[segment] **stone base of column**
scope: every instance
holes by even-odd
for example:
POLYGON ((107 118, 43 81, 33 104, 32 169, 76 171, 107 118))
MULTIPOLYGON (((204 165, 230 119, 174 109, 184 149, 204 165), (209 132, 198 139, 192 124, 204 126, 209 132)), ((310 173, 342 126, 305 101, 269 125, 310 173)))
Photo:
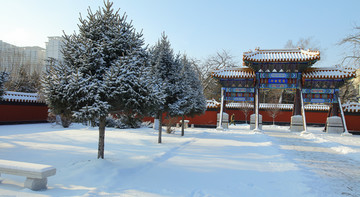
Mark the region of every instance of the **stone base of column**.
MULTIPOLYGON (((252 114, 251 116, 250 114, 250 130, 254 130, 255 128, 255 118, 256 114, 252 114)), ((263 115, 259 114, 259 129, 262 130, 262 116, 263 115)))
POLYGON ((229 121, 229 116, 228 114, 224 112, 223 114, 222 121, 222 127, 219 126, 220 117, 220 113, 217 114, 217 129, 220 130, 224 129, 228 129, 229 121))
POLYGON ((304 129, 303 120, 301 115, 295 115, 291 117, 290 130, 290 131, 297 132, 304 131, 304 129))
POLYGON ((329 133, 333 133, 342 134, 344 132, 344 128, 342 122, 341 117, 337 116, 332 116, 327 118, 326 127, 326 132, 329 133))

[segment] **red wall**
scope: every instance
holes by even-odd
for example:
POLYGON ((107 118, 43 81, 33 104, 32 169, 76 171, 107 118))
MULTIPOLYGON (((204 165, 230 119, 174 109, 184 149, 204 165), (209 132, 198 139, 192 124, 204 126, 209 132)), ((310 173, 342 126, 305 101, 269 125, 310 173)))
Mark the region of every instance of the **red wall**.
MULTIPOLYGON (((31 103, 2 102, 0 105, 0 124, 16 123, 23 122, 46 122, 48 114, 48 109, 45 104, 31 103)), ((216 125, 218 109, 208 109, 205 114, 199 116, 191 117, 186 117, 187 120, 189 120, 189 124, 193 124, 199 126, 210 126, 215 127, 216 125)), ((314 124, 325 124, 328 113, 327 111, 306 111, 306 117, 307 123, 314 124)), ((356 131, 360 132, 360 113, 350 113, 346 112, 345 115, 347 127, 349 131, 356 131)), ((275 123, 282 123, 289 124, 292 113, 293 111, 285 110, 281 111, 275 119, 275 123)), ((225 112, 229 114, 229 118, 233 114, 235 114, 235 121, 245 121, 245 117, 243 112, 238 109, 225 109, 225 112)), ((264 109, 259 111, 263 118, 263 122, 272 123, 272 118, 264 109)), ((154 118, 150 117, 144 119, 144 121, 149 121, 153 122, 154 118)), ((248 124, 249 122, 250 116, 253 112, 251 110, 247 118, 248 124)), ((165 117, 164 113, 163 120, 165 117)))
MULTIPOLYGON (((199 126, 209 126, 216 127, 216 121, 218 110, 214 109, 209 109, 205 114, 191 118, 192 117, 186 117, 187 120, 189 120, 189 124, 193 124, 199 126)), ((328 113, 327 111, 306 111, 306 119, 307 123, 312 124, 321 124, 325 125, 328 113)), ((349 131, 360 131, 360 113, 345 113, 346 124, 349 131)), ((289 124, 292 116, 292 111, 284 110, 285 111, 280 111, 278 115, 275 119, 275 123, 280 123, 289 124)), ((229 118, 233 113, 235 116, 235 121, 245 121, 245 115, 241 110, 237 109, 225 109, 225 112, 229 114, 229 118)), ((267 123, 272 123, 273 119, 272 118, 267 111, 263 110, 259 110, 259 112, 263 117, 263 123, 269 122, 267 123)), ((254 112, 251 110, 247 118, 248 124, 250 120, 250 115, 254 112)), ((153 118, 144 118, 144 121, 149 121, 153 122, 153 118)), ((165 115, 162 117, 165 118, 165 115)))
MULTIPOLYGON (((189 124, 193 124, 199 126, 216 126, 217 119, 217 115, 218 111, 216 110, 209 110, 204 113, 204 114, 192 117, 185 117, 186 120, 189 120, 189 124)), ((155 118, 151 117, 147 117, 142 120, 144 121, 148 121, 153 122, 155 118)), ((163 114, 163 119, 165 124, 166 122, 165 118, 166 114, 163 114)), ((181 118, 179 116, 178 120, 179 122, 181 118)))
POLYGON ((21 103, 12 104, 6 103, 7 104, 2 103, 1 105, 0 103, 0 123, 6 124, 11 123, 15 123, 36 122, 43 122, 47 121, 48 113, 48 109, 46 105, 44 104, 21 103))
POLYGON ((347 128, 350 131, 356 131, 360 132, 360 113, 345 113, 345 117, 347 128))

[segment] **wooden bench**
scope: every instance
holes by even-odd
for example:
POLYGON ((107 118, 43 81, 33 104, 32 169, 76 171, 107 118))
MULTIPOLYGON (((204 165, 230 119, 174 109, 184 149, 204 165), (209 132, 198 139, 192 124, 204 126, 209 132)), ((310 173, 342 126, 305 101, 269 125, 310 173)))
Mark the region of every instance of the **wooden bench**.
MULTIPOLYGON (((1 173, 14 175, 23 176, 27 177, 24 184, 24 187, 28 188, 35 191, 47 189, 47 177, 52 176, 56 174, 56 168, 52 167, 53 166, 38 164, 30 163, 13 161, 5 160, 0 160, 0 175, 1 177, 1 173)), ((0 180, 0 184, 1 182, 3 180, 0 180)))

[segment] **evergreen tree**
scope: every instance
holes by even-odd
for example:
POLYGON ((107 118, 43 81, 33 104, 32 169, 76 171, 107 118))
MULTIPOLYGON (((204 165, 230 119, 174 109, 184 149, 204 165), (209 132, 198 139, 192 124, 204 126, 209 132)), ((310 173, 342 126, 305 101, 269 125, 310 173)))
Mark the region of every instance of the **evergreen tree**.
POLYGON ((157 116, 159 119, 159 130, 158 143, 161 143, 162 127, 162 115, 165 111, 169 115, 174 115, 177 113, 176 110, 180 109, 174 105, 181 99, 180 95, 182 92, 182 85, 179 85, 179 81, 181 81, 181 74, 182 68, 178 57, 175 57, 169 41, 164 33, 163 33, 160 40, 157 43, 151 50, 152 57, 151 61, 152 67, 152 73, 157 82, 158 86, 162 91, 164 96, 162 97, 164 102, 158 102, 156 108, 157 116))
POLYGON ((60 90, 53 95, 49 90, 53 90, 52 85, 56 86, 59 84, 51 84, 50 80, 45 80, 44 88, 47 89, 45 95, 48 102, 52 108, 61 108, 59 110, 65 109, 71 112, 76 119, 82 121, 99 120, 99 135, 98 158, 104 158, 104 146, 106 117, 110 113, 117 112, 132 113, 138 116, 146 115, 153 107, 157 100, 157 96, 156 88, 153 88, 149 75, 149 70, 147 61, 148 55, 146 51, 143 47, 144 41, 142 37, 142 33, 137 33, 131 24, 126 21, 127 16, 125 14, 120 17, 119 10, 114 13, 111 2, 107 1, 104 6, 94 13, 89 8, 87 18, 83 20, 80 16, 79 34, 65 35, 64 33, 65 45, 63 49, 64 62, 55 69, 59 70, 58 76, 48 76, 51 78, 61 78, 60 90), (60 95, 55 100, 52 99, 54 95, 60 95), (62 106, 58 106, 57 101, 61 102, 62 106))
POLYGON ((42 80, 42 87, 41 92, 45 97, 47 103, 51 113, 56 115, 60 115, 62 126, 65 128, 69 127, 72 121, 72 111, 76 109, 74 105, 76 99, 83 95, 80 95, 82 91, 77 91, 78 88, 81 87, 83 81, 81 79, 81 73, 77 72, 73 72, 72 68, 67 66, 67 65, 57 61, 52 58, 48 58, 46 65, 46 70, 42 80))
POLYGON ((0 72, 0 101, 2 100, 2 96, 3 96, 5 90, 4 89, 4 84, 8 79, 8 73, 6 72, 0 72))
POLYGON ((178 82, 182 89, 180 96, 180 99, 176 103, 170 106, 175 106, 172 112, 175 115, 182 116, 182 124, 181 135, 184 136, 184 122, 185 116, 190 116, 192 117, 196 115, 203 114, 206 110, 206 101, 205 97, 203 93, 203 89, 198 75, 185 55, 181 58, 182 70, 181 74, 182 80, 178 82))

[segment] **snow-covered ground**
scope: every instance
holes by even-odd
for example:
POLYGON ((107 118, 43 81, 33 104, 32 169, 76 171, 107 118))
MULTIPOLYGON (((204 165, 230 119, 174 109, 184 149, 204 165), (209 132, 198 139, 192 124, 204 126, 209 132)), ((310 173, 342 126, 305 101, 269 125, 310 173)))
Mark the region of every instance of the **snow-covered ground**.
POLYGON ((76 124, 67 129, 51 124, 29 124, 25 125, 0 125, 0 159, 29 162, 52 165, 57 168, 57 174, 48 178, 48 190, 35 192, 23 187, 24 177, 2 174, 3 181, 0 185, 0 196, 128 196, 191 196, 195 197, 210 196, 222 197, 231 196, 360 196, 360 136, 345 136, 323 133, 321 128, 309 127, 309 134, 288 132, 288 127, 272 126, 263 126, 263 133, 250 132, 248 125, 231 126, 229 130, 220 132, 214 129, 195 128, 186 130, 183 138, 178 131, 174 134, 163 134, 163 144, 157 144, 157 132, 149 128, 135 129, 106 129, 105 150, 105 160, 96 159, 97 154, 98 132, 97 128, 90 128, 76 124))

